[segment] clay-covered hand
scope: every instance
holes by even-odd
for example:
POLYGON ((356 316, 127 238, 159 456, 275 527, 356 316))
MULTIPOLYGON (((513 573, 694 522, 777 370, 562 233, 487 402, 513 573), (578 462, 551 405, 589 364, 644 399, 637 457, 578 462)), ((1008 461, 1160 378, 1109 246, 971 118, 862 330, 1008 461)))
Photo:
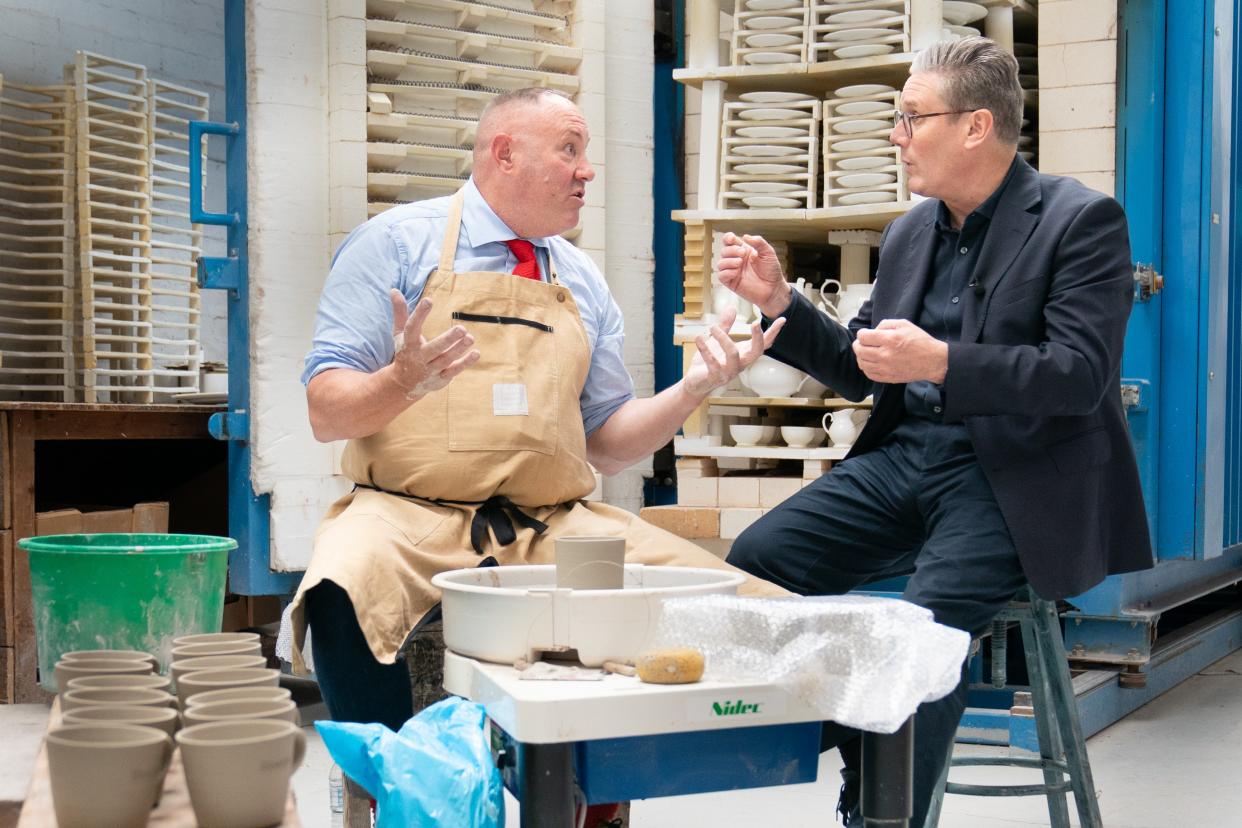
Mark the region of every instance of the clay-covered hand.
POLYGON ((723 248, 716 267, 717 277, 720 283, 757 307, 769 318, 774 318, 785 312, 791 300, 791 288, 786 280, 779 260, 772 246, 761 236, 744 235, 740 237, 728 231, 723 238, 723 248))
POLYGON ((726 384, 757 360, 772 343, 785 323, 784 317, 776 319, 766 332, 762 330, 759 320, 750 325, 750 340, 739 345, 730 338, 729 331, 736 318, 736 308, 728 308, 706 334, 699 334, 695 341, 697 351, 683 379, 684 388, 690 393, 698 397, 705 397, 714 390, 726 384))
POLYGON ((431 301, 426 298, 420 299, 412 314, 408 313, 404 296, 396 289, 389 291, 393 309, 394 356, 392 365, 397 383, 405 390, 407 399, 417 399, 430 392, 444 387, 463 370, 478 360, 480 352, 468 349, 475 342, 463 326, 456 325, 429 341, 422 336, 422 328, 432 307, 431 301))
POLYGON ((947 372, 948 358, 948 344, 936 339, 910 321, 902 319, 884 319, 873 329, 863 329, 858 331, 853 348, 859 367, 869 379, 875 382, 893 384, 924 380, 939 384, 943 383, 947 372))

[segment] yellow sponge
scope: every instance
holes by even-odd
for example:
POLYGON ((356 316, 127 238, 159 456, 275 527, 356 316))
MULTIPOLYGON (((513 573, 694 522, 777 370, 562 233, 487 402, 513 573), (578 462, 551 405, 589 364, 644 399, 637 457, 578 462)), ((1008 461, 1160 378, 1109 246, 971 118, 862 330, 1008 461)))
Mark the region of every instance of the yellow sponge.
POLYGON ((672 648, 668 649, 648 651, 640 654, 635 661, 639 678, 644 682, 660 684, 676 684, 693 683, 700 680, 704 672, 705 662, 703 654, 695 648, 672 648))

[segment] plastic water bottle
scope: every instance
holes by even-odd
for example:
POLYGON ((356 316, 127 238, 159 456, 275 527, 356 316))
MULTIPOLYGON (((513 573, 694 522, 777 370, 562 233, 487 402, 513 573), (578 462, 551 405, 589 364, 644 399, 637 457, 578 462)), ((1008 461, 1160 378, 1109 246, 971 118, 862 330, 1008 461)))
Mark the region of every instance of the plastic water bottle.
POLYGON ((330 828, 344 828, 345 824, 344 809, 344 774, 338 765, 334 763, 329 774, 329 783, 328 787, 330 808, 330 828))

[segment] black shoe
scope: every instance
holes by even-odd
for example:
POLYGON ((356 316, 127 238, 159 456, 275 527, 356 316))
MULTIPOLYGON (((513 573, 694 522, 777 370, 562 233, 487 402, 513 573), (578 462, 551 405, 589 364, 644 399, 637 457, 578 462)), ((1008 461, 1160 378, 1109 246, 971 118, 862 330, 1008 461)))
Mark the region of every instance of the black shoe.
POLYGON ((858 773, 848 768, 842 768, 841 773, 843 780, 840 790, 839 799, 836 813, 845 828, 864 828, 864 821, 861 814, 860 803, 860 777, 858 773))

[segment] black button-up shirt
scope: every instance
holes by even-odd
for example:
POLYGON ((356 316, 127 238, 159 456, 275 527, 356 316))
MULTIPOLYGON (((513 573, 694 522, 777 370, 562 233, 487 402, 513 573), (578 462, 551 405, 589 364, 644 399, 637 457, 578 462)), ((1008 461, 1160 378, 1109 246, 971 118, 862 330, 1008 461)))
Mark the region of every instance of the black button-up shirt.
MULTIPOLYGON (((973 276, 979 253, 990 225, 990 220, 1017 167, 1017 155, 998 188, 965 219, 960 229, 953 229, 951 216, 943 201, 939 206, 935 229, 935 245, 923 303, 915 324, 937 339, 944 342, 959 341, 961 334, 963 301, 975 301, 973 276)), ((944 393, 942 386, 923 380, 908 383, 904 395, 905 406, 909 415, 936 421, 943 421, 944 393)))

